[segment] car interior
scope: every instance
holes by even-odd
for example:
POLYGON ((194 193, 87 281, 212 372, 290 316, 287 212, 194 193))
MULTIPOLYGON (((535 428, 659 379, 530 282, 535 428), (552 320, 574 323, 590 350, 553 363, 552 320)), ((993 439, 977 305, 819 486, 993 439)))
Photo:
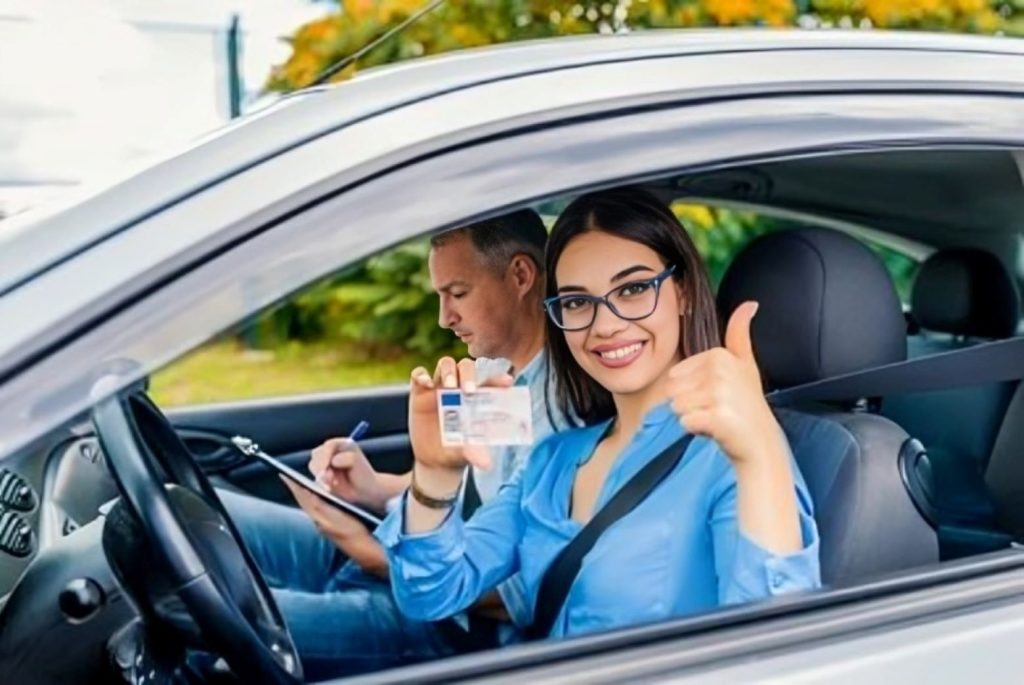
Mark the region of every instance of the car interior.
MULTIPOLYGON (((662 199, 756 212, 774 218, 773 229, 751 240, 733 257, 718 286, 718 307, 725 314, 748 298, 762 303, 752 336, 767 392, 771 393, 941 355, 954 365, 961 355, 1022 335, 1021 288, 1024 283, 1024 152, 998 149, 909 149, 879 152, 841 152, 665 175, 641 182, 662 199), (899 253, 916 267, 909 291, 902 299, 878 247, 899 253)), ((57 430, 0 463, 0 683, 115 682, 138 667, 140 644, 150 645, 145 660, 156 668, 179 661, 184 645, 217 643, 233 669, 244 659, 230 635, 210 636, 193 608, 207 600, 175 596, 164 576, 184 577, 188 554, 177 571, 153 571, 148 544, 175 544, 173 536, 154 541, 118 502, 127 496, 160 498, 140 460, 136 471, 111 474, 109 447, 118 440, 144 442, 158 464, 157 474, 177 484, 171 506, 198 512, 197 494, 213 497, 211 485, 288 504, 288 493, 266 466, 245 459, 229 442, 232 435, 252 436, 268 452, 303 471, 311 448, 365 418, 372 426, 361 446, 379 471, 404 472, 411 466, 405 391, 401 385, 160 409, 145 399, 143 384, 57 430)), ((1024 529, 1024 389, 1019 376, 994 382, 786 404, 776 410, 814 501, 820 538, 824 592, 983 554, 1015 554, 1024 529)), ((255 597, 233 598, 248 621, 280 631, 281 620, 256 589, 255 597)), ((233 578, 230 592, 245 596, 246 578, 233 578)), ((225 631, 246 629, 236 618, 224 619, 225 631)), ((240 558, 231 550, 217 562, 229 566, 240 558)), ((566 199, 552 196, 536 203, 546 208, 566 199)))

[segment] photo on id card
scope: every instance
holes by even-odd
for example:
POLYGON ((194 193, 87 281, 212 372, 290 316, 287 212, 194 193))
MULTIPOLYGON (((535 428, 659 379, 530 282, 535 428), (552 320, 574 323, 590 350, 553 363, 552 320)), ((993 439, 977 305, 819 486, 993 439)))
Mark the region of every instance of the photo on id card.
POLYGON ((457 390, 443 390, 438 393, 438 407, 442 444, 446 446, 477 445, 495 446, 510 445, 531 445, 533 441, 532 420, 532 409, 528 387, 516 386, 508 388, 481 388, 474 392, 467 394, 457 390))

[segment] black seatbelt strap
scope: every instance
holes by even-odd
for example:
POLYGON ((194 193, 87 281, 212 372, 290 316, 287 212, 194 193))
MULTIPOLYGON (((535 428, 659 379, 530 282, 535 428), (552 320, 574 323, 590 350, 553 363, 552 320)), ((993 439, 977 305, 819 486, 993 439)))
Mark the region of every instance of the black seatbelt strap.
POLYGON ((474 468, 469 466, 466 470, 466 481, 463 494, 462 517, 464 521, 468 521, 479 507, 483 504, 477 487, 475 481, 474 468))
POLYGON ((831 402, 918 392, 924 392, 1024 379, 1024 337, 1018 337, 889 364, 769 393, 766 398, 773 406, 784 406, 802 402, 831 402))
POLYGON ((529 639, 542 639, 548 637, 565 602, 569 591, 580 571, 583 559, 606 529, 636 508, 676 467, 685 453, 694 436, 686 435, 661 452, 643 467, 624 485, 609 500, 559 553, 546 571, 540 585, 534 611, 534 622, 524 631, 529 639))

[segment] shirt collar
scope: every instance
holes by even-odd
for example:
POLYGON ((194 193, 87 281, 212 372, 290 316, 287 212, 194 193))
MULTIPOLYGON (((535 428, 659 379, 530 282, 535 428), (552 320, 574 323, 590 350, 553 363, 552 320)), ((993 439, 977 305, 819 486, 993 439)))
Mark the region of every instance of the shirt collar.
POLYGON ((666 400, 650 409, 644 416, 641 425, 641 429, 647 429, 664 424, 666 421, 674 418, 674 413, 671 407, 670 401, 666 400))
POLYGON ((545 353, 543 347, 515 376, 515 385, 532 385, 533 380, 540 374, 545 366, 545 353))
MULTIPOLYGON (((656 435, 660 435, 662 430, 669 426, 673 432, 680 431, 680 436, 685 434, 686 430, 679 425, 670 401, 667 400, 651 408, 644 416, 639 429, 630 442, 630 446, 645 444, 654 439, 656 435)), ((588 427, 580 433, 582 438, 590 442, 590 449, 581 452, 579 464, 585 463, 592 455, 593 451, 610 429, 615 417, 606 420, 588 427)))

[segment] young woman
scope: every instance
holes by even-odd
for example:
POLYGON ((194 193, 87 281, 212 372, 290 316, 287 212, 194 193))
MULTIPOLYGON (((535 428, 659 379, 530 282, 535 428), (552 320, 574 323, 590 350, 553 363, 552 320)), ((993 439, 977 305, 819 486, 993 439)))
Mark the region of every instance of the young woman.
POLYGON ((440 359, 433 376, 421 367, 411 374, 410 431, 415 460, 413 485, 402 506, 378 532, 390 556, 393 590, 400 609, 412 617, 433 620, 456 615, 497 584, 517 574, 517 593, 508 610, 519 627, 531 625, 539 585, 551 561, 582 527, 641 467, 688 432, 696 435, 675 470, 633 511, 607 529, 587 556, 549 635, 558 637, 700 612, 723 604, 747 601, 819 586, 818 543, 810 499, 781 430, 764 399, 749 332, 757 304, 748 301, 732 314, 720 347, 714 299, 698 253, 673 214, 653 196, 639 190, 621 189, 580 196, 556 222, 548 247, 548 349, 562 407, 583 419, 586 426, 551 436, 536 447, 523 471, 465 525, 455 509, 466 464, 479 458, 475 451, 442 448, 434 390, 443 387, 476 391, 471 360, 440 359))

